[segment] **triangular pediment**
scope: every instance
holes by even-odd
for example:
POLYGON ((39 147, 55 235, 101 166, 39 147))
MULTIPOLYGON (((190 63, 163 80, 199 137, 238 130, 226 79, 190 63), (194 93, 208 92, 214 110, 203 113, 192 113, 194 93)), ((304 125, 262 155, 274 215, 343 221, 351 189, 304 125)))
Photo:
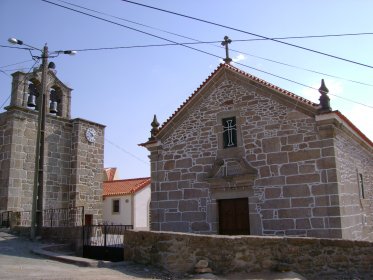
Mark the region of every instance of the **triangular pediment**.
POLYGON ((183 120, 188 117, 188 113, 210 93, 214 91, 222 82, 228 79, 238 84, 254 86, 257 90, 258 93, 265 94, 271 98, 275 98, 281 102, 293 107, 296 103, 296 108, 303 113, 314 116, 317 112, 318 104, 313 103, 310 101, 278 87, 245 72, 237 68, 227 64, 221 64, 201 85, 174 113, 160 128, 156 136, 157 139, 161 139, 176 129, 183 120))

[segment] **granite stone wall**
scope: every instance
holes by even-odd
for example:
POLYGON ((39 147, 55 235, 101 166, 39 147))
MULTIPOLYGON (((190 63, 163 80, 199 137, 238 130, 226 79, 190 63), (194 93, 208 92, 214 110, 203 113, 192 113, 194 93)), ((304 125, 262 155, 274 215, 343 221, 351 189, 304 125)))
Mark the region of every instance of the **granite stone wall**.
POLYGON ((209 233, 217 233, 219 229, 218 218, 218 200, 230 198, 249 197, 249 205, 251 234, 266 235, 325 236, 338 238, 342 237, 340 229, 340 214, 334 145, 334 138, 320 128, 311 114, 280 98, 272 91, 252 83, 242 81, 229 73, 225 73, 228 79, 223 78, 213 82, 213 86, 204 92, 204 97, 199 100, 174 123, 169 133, 161 136, 158 143, 151 147, 152 181, 151 226, 152 230, 209 233), (222 159, 226 162, 243 158, 257 172, 254 180, 239 184, 232 184, 228 182, 212 183, 207 179, 217 159, 222 159), (237 120, 238 148, 223 149, 221 144, 222 132, 221 118, 235 116, 237 120))
POLYGON ((29 211, 31 210, 35 157, 35 146, 37 119, 37 115, 27 111, 10 110, 10 111, 0 114, 0 119, 3 125, 2 136, 0 148, 2 156, 0 160, 1 166, 1 182, 0 187, 2 203, 0 207, 4 210, 19 211, 29 211))
POLYGON ((125 231, 124 236, 124 259, 144 264, 150 264, 162 267, 174 273, 181 274, 194 271, 194 266, 201 260, 206 260, 214 274, 224 274, 236 272, 255 272, 269 270, 276 270, 280 271, 291 270, 301 274, 309 279, 373 279, 373 243, 364 241, 357 241, 334 239, 320 239, 293 237, 228 236, 223 236, 162 232, 145 232, 125 231))
POLYGON ((102 193, 104 149, 104 126, 81 119, 76 119, 72 121, 73 128, 71 137, 74 144, 71 151, 71 172, 70 202, 70 207, 84 206, 85 214, 93 215, 93 224, 98 224, 102 222, 103 208, 102 193), (94 128, 97 133, 95 142, 89 143, 85 137, 85 132, 88 127, 94 128))
POLYGON ((151 210, 151 230, 219 234, 219 202, 225 199, 248 198, 250 235, 277 235, 361 239, 369 239, 373 193, 372 176, 373 172, 372 147, 347 126, 335 113, 320 114, 315 107, 306 105, 281 93, 227 69, 222 68, 196 91, 185 107, 181 106, 178 110, 164 125, 154 140, 145 145, 150 152, 152 185, 151 210), (237 147, 224 149, 222 118, 236 117, 237 147), (364 173, 365 198, 360 200, 357 173, 364 173))
POLYGON ((352 239, 362 239, 373 240, 373 181, 373 154, 370 152, 371 148, 361 145, 351 140, 351 136, 345 133, 339 131, 336 135, 336 154, 338 170, 339 191, 340 195, 341 220, 341 224, 343 231, 343 238, 352 239), (362 189, 361 190, 359 174, 363 175, 362 189))
MULTIPOLYGON (((71 101, 71 89, 65 86, 55 75, 54 71, 48 71, 47 79, 46 104, 49 104, 50 96, 49 92, 53 89, 59 98, 57 115, 46 113, 45 133, 43 201, 43 209, 51 209, 84 206, 86 214, 92 215, 94 223, 99 223, 102 219, 102 178, 104 146, 104 126, 90 121, 79 119, 70 119, 71 101), (96 141, 92 142, 87 141, 85 134, 88 127, 97 129, 96 141)), ((13 85, 10 106, 6 107, 6 112, 0 114, 0 210, 19 211, 30 211, 32 207, 32 200, 34 184, 35 154, 38 120, 38 111, 31 107, 27 107, 28 87, 30 82, 40 91, 40 70, 28 74, 17 72, 13 74, 13 85)))

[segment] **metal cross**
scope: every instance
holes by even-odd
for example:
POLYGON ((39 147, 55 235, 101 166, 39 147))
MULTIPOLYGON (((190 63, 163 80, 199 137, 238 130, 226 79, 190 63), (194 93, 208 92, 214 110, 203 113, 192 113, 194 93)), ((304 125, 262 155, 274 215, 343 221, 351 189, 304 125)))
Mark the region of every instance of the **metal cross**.
POLYGON ((235 145, 233 135, 233 131, 236 130, 236 125, 234 124, 232 119, 230 119, 226 121, 226 126, 223 127, 225 133, 226 131, 228 138, 228 142, 226 146, 229 147, 233 146, 235 145))
POLYGON ((225 35, 224 40, 221 44, 223 46, 225 46, 226 54, 226 58, 222 60, 226 61, 225 62, 225 63, 230 64, 230 62, 233 60, 229 57, 229 53, 228 44, 229 44, 233 41, 227 36, 226 37, 225 35))

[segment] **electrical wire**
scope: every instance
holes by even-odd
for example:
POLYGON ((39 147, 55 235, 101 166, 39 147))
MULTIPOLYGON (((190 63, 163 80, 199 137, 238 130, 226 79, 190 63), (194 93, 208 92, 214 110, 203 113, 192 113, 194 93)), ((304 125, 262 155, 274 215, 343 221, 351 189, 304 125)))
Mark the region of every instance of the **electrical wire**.
POLYGON ((126 150, 122 147, 118 145, 110 140, 106 138, 104 138, 105 141, 118 149, 135 159, 147 165, 148 167, 150 163, 146 162, 135 155, 126 150))
MULTIPOLYGON (((0 67, 1 68, 5 68, 16 65, 23 64, 27 62, 33 61, 35 60, 28 60, 20 62, 19 62, 7 65, 1 66, 0 67)), ((7 69, 6 71, 8 71, 7 69)))
MULTIPOLYGON (((373 85, 368 83, 358 81, 345 78, 338 76, 325 73, 293 65, 282 62, 277 61, 262 57, 254 55, 241 51, 230 49, 232 51, 243 54, 260 59, 274 63, 297 69, 303 70, 309 72, 326 76, 343 80, 363 85, 373 87, 373 85)), ((156 47, 173 46, 193 44, 208 43, 206 42, 184 42, 182 43, 176 43, 158 44, 138 45, 128 46, 110 47, 92 48, 78 49, 74 49, 74 50, 79 52, 109 50, 124 49, 141 48, 156 47)))
POLYGON ((32 50, 32 48, 19 47, 15 46, 0 45, 1 48, 10 48, 14 49, 27 50, 32 50))
MULTIPOLYGON (((34 64, 30 67, 26 74, 24 80, 23 78, 22 83, 24 83, 27 76, 27 74, 29 74, 34 67, 39 61, 40 60, 36 60, 34 64)), ((6 103, 11 97, 11 93, 7 98, 2 104, 0 107, 0 109, 3 109, 5 104, 6 104, 6 103)), ((1 70, 0 70, 1 72, 6 74, 10 76, 10 75, 1 70)), ((20 81, 17 83, 21 83, 20 81)))
MULTIPOLYGON (((127 0, 121 0, 119 1, 125 2, 136 5, 152 9, 171 14, 198 21, 201 22, 220 27, 251 35, 257 37, 279 43, 283 44, 297 48, 315 53, 333 58, 347 62, 370 68, 373 68, 373 66, 362 63, 355 61, 339 57, 334 55, 319 51, 304 47, 286 42, 281 41, 257 34, 236 28, 213 22, 198 18, 179 13, 174 12, 159 8, 148 5, 143 4, 127 0)), ((44 1, 46 0, 41 0, 44 1)))
MULTIPOLYGON (((182 35, 162 29, 151 26, 134 21, 123 18, 99 11, 82 6, 74 4, 70 2, 61 0, 55 0, 60 2, 76 7, 103 15, 131 23, 169 34, 188 39, 201 43, 221 43, 221 41, 202 42, 193 38, 182 35)), ((283 40, 294 39, 303 39, 316 38, 335 37, 354 36, 369 35, 373 35, 373 32, 361 32, 359 33, 350 33, 336 34, 314 35, 297 36, 277 37, 272 37, 271 39, 283 40)), ((252 41, 269 40, 265 38, 256 38, 254 39, 243 39, 233 40, 236 42, 245 42, 252 41)))
MULTIPOLYGON (((221 59, 221 57, 217 55, 208 52, 195 48, 189 46, 181 43, 176 42, 160 36, 156 35, 134 28, 109 20, 87 13, 71 8, 62 5, 46 0, 40 0, 42 1, 59 7, 79 13, 96 19, 110 23, 116 25, 144 34, 160 39, 167 41, 171 43, 191 49, 208 55, 216 58, 221 59)), ((253 70, 278 78, 312 89, 317 90, 317 89, 284 77, 274 74, 268 72, 260 69, 236 62, 236 64, 238 64, 253 70)), ((373 108, 372 106, 367 105, 357 102, 353 102, 367 107, 373 108)))
POLYGON ((184 45, 169 39, 156 35, 131 27, 122 24, 109 20, 90 14, 74 9, 65 6, 46 0, 41 0, 41 1, 70 10, 96 19, 110 23, 141 33, 155 38, 167 41, 171 43, 191 49, 199 52, 214 56, 214 57, 219 58, 221 58, 219 56, 211 54, 202 50, 191 47, 187 45, 184 45))
MULTIPOLYGON (((191 42, 180 43, 185 45, 192 44, 207 44, 211 45, 215 47, 225 48, 221 46, 221 41, 212 41, 204 42, 196 39, 158 28, 144 24, 119 17, 92 9, 65 1, 61 0, 55 0, 60 2, 89 11, 124 21, 128 22, 162 32, 195 41, 191 42)), ((305 68, 297 66, 282 62, 277 61, 254 55, 244 52, 237 50, 231 48, 230 50, 234 52, 241 53, 253 57, 274 63, 281 65, 298 69, 305 71, 322 75, 343 80, 359 84, 368 86, 373 87, 373 85, 366 83, 353 80, 328 74, 310 69, 305 68)), ((299 36, 277 37, 270 39, 301 39, 316 38, 335 37, 348 36, 369 35, 373 35, 373 32, 364 32, 360 33, 351 33, 337 34, 315 35, 299 36)), ((137 46, 117 47, 101 48, 91 49, 75 50, 80 52, 83 51, 106 50, 130 48, 139 48, 154 47, 167 46, 178 45, 176 44, 170 43, 168 44, 161 44, 145 45, 137 46)), ((232 40, 232 42, 244 42, 266 40, 268 39, 256 38, 254 39, 244 39, 232 40)))

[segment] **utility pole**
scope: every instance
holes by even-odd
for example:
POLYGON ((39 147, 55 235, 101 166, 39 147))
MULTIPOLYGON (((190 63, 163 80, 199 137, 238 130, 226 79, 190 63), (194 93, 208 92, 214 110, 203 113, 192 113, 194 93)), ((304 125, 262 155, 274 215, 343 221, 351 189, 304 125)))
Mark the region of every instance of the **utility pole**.
POLYGON ((38 103, 38 107, 39 111, 38 116, 37 139, 36 140, 35 163, 34 181, 33 192, 31 218, 31 226, 30 239, 35 240, 36 235, 42 226, 43 216, 42 218, 43 198, 44 166, 44 154, 45 132, 46 99, 47 82, 48 62, 48 49, 47 45, 45 45, 42 52, 42 64, 41 66, 42 70, 41 81, 41 91, 39 94, 38 103))
POLYGON ((44 181, 44 165, 45 139, 46 117, 46 112, 47 108, 46 97, 48 86, 48 57, 55 57, 62 53, 62 54, 75 55, 76 51, 69 50, 52 52, 52 56, 49 54, 47 45, 46 43, 42 50, 27 44, 20 40, 13 38, 9 38, 8 41, 12 44, 24 45, 30 48, 29 51, 34 50, 41 52, 41 57, 37 56, 32 56, 43 60, 42 61, 41 68, 42 71, 41 76, 41 92, 39 92, 37 101, 38 117, 37 135, 35 153, 35 166, 33 190, 31 216, 31 221, 30 238, 35 241, 36 234, 39 234, 43 224, 43 203, 44 181))

